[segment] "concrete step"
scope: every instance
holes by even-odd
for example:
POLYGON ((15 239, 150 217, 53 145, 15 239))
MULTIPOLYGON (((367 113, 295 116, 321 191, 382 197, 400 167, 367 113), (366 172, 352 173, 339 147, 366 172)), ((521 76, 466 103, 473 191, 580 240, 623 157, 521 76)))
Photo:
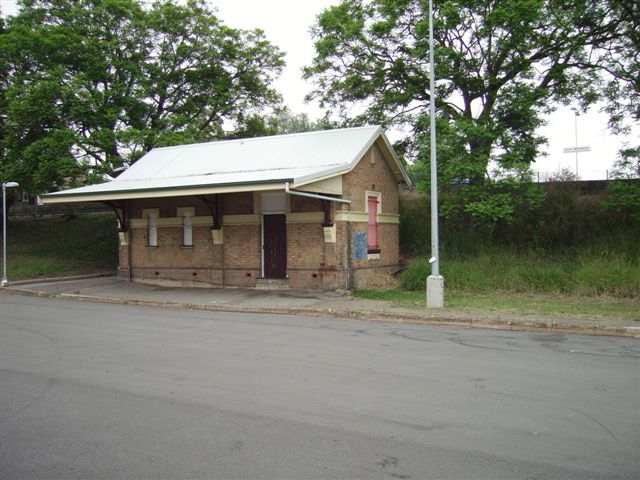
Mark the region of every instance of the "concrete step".
POLYGON ((283 290, 290 289, 288 279, 275 279, 261 278, 257 280, 256 287, 257 289, 270 290, 283 290))

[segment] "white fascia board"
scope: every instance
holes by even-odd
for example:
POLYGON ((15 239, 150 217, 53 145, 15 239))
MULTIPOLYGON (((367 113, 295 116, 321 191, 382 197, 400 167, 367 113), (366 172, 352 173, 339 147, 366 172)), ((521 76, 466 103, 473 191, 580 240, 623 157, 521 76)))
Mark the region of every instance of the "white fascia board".
POLYGON ((348 170, 349 172, 355 168, 355 167, 377 140, 380 135, 384 135, 384 131, 381 127, 377 127, 367 142, 353 160, 350 162, 348 170))
POLYGON ((395 164, 400 175, 404 180, 410 190, 413 190, 413 185, 408 173, 402 164, 386 135, 383 131, 379 138, 381 139, 388 152, 395 164))
POLYGON ((298 190, 317 193, 335 195, 343 195, 342 175, 332 175, 314 181, 305 183, 302 185, 297 185, 294 187, 298 190))
POLYGON ((340 165, 333 167, 316 172, 312 174, 305 175, 295 178, 293 182, 291 182, 291 188, 298 188, 305 185, 340 175, 348 172, 354 167, 347 168, 343 165, 340 165))
POLYGON ((81 202, 95 202, 115 200, 123 200, 172 197, 229 193, 274 190, 284 190, 286 184, 278 182, 272 183, 227 186, 190 188, 181 188, 162 190, 132 191, 85 193, 87 194, 73 194, 62 196, 51 195, 47 196, 41 196, 41 204, 48 204, 72 203, 81 202))

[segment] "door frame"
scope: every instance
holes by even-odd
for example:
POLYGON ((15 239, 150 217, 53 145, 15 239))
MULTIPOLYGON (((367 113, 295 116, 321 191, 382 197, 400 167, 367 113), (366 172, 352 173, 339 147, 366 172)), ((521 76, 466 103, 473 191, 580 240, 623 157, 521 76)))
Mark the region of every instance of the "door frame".
POLYGON ((282 215, 284 218, 284 256, 283 261, 285 262, 284 275, 281 279, 287 279, 288 277, 287 266, 288 268, 288 250, 287 246, 286 225, 286 212, 279 213, 271 212, 269 213, 262 213, 261 218, 261 278, 266 279, 265 272, 265 250, 266 252, 265 243, 265 216, 278 215, 282 215))
POLYGON ((286 215, 289 210, 289 197, 284 191, 275 191, 259 192, 259 209, 261 216, 261 278, 265 278, 265 226, 264 219, 265 215, 285 215, 285 244, 284 248, 285 274, 284 278, 288 278, 287 268, 288 266, 288 248, 286 236, 286 215))

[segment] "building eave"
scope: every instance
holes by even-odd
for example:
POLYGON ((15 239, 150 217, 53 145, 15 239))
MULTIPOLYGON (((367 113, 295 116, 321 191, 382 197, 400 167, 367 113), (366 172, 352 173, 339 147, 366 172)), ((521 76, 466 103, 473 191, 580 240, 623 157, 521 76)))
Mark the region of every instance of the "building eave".
POLYGON ((105 192, 58 192, 42 195, 40 199, 42 204, 51 204, 85 202, 97 202, 115 200, 124 200, 150 198, 175 197, 199 195, 216 194, 255 191, 277 190, 284 189, 286 182, 292 182, 292 179, 279 179, 271 181, 251 182, 242 182, 213 185, 195 185, 186 187, 180 186, 157 188, 141 188, 116 190, 105 192))

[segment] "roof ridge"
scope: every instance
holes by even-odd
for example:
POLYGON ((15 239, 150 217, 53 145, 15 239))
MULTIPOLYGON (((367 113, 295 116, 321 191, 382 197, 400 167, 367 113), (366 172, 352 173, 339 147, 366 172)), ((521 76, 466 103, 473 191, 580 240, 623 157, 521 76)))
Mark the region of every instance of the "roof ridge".
POLYGON ((350 131, 370 129, 378 129, 382 130, 382 127, 378 125, 366 125, 368 126, 351 127, 331 129, 300 132, 272 135, 268 135, 257 137, 252 137, 232 139, 222 140, 217 140, 206 142, 202 142, 161 147, 155 147, 151 150, 165 150, 179 148, 186 148, 221 143, 229 144, 232 143, 242 143, 260 141, 268 139, 285 138, 296 136, 308 136, 322 134, 331 132, 334 133, 340 131, 350 131))
MULTIPOLYGON (((218 175, 225 175, 241 173, 247 173, 243 170, 235 170, 233 171, 217 171, 184 175, 180 175, 178 178, 200 177, 218 175)), ((260 172, 275 171, 294 170, 304 167, 277 167, 275 168, 268 168, 252 169, 251 172, 260 172)), ((144 179, 132 179, 117 177, 115 179, 105 183, 120 182, 118 183, 133 182, 138 182, 144 179)), ((315 167, 321 168, 335 167, 342 164, 338 163, 329 163, 321 165, 315 167)), ((177 178, 172 176, 160 176, 153 178, 156 180, 172 178, 177 178)))

